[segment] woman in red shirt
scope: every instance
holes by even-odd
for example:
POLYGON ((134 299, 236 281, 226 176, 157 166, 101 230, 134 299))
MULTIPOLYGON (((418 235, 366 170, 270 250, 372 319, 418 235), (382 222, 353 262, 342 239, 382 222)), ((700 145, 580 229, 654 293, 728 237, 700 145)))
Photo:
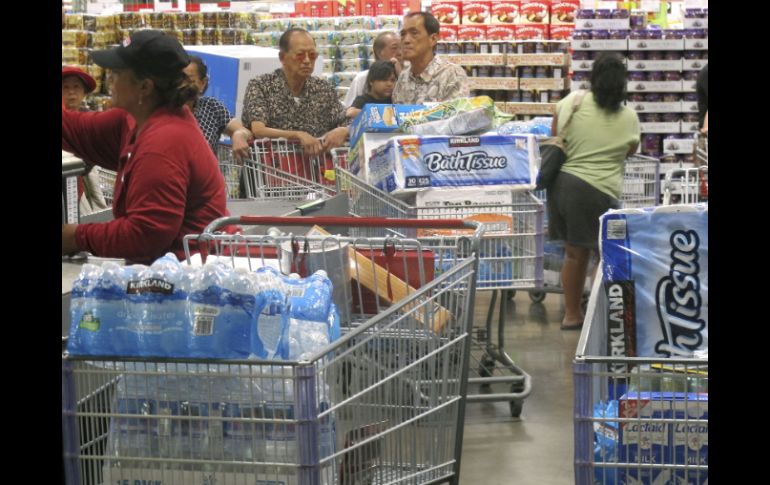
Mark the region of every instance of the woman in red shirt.
POLYGON ((98 256, 124 258, 146 264, 169 251, 181 258, 183 254, 183 239, 186 234, 200 233, 208 223, 227 214, 225 184, 217 162, 186 103, 198 94, 197 87, 189 81, 183 70, 190 63, 190 58, 176 39, 154 30, 142 30, 134 33, 118 48, 92 53, 93 62, 110 70, 109 79, 114 109, 99 113, 81 113, 62 110, 62 148, 89 162, 117 171, 113 205, 114 220, 104 223, 62 225, 62 255, 84 250, 98 256))

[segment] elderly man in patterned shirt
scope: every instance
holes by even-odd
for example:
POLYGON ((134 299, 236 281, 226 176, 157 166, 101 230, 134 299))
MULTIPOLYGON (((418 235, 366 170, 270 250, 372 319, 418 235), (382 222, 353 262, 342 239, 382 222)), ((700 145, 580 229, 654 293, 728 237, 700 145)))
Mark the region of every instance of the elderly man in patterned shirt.
POLYGON ((441 102, 461 97, 469 97, 469 88, 466 74, 462 68, 435 56, 435 48, 439 38, 439 23, 433 15, 427 12, 414 12, 405 16, 401 35, 403 59, 411 63, 410 67, 403 69, 398 79, 392 96, 395 104, 421 104, 425 102, 441 102))
POLYGON ((242 118, 243 125, 249 128, 256 138, 277 138, 281 137, 300 142, 306 154, 314 155, 342 145, 348 135, 349 120, 345 117, 344 109, 333 87, 327 81, 311 76, 318 55, 314 39, 304 29, 292 28, 283 33, 279 41, 279 58, 283 66, 272 73, 259 76, 249 82, 246 90, 242 118))

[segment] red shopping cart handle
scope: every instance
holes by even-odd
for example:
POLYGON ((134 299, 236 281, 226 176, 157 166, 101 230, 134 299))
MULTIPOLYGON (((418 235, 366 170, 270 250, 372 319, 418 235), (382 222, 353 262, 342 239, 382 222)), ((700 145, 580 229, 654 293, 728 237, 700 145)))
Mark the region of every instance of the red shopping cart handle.
POLYGON ((325 216, 319 217, 302 216, 292 217, 262 216, 233 216, 220 218, 212 222, 205 228, 204 233, 213 233, 220 228, 229 225, 261 225, 284 226, 314 226, 373 227, 391 228, 396 227, 458 229, 478 229, 480 223, 471 220, 449 219, 406 219, 369 217, 369 218, 325 216))

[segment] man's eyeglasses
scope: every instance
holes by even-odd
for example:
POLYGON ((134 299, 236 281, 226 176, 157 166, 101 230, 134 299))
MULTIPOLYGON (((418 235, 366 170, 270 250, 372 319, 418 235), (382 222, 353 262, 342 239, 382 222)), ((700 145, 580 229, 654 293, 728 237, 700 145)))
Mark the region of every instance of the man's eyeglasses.
POLYGON ((295 60, 302 62, 307 58, 312 62, 316 60, 318 57, 318 53, 316 52, 301 52, 294 55, 295 60))

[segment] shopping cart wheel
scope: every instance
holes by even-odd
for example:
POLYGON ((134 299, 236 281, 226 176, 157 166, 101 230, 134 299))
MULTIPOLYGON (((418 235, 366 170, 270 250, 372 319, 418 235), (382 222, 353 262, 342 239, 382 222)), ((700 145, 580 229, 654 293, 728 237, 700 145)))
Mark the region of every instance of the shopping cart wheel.
POLYGON ((505 295, 506 299, 511 300, 512 300, 515 298, 516 294, 516 290, 506 290, 506 294, 505 295))
POLYGON ((516 400, 510 401, 510 408, 511 416, 515 418, 519 418, 523 409, 523 400, 519 399, 514 399, 516 400))
POLYGON ((496 362, 493 358, 486 354, 484 354, 480 360, 478 371, 479 377, 491 377, 493 373, 495 366, 496 362))
POLYGON ((546 297, 546 293, 543 291, 530 291, 529 294, 531 301, 535 303, 542 303, 546 297))

